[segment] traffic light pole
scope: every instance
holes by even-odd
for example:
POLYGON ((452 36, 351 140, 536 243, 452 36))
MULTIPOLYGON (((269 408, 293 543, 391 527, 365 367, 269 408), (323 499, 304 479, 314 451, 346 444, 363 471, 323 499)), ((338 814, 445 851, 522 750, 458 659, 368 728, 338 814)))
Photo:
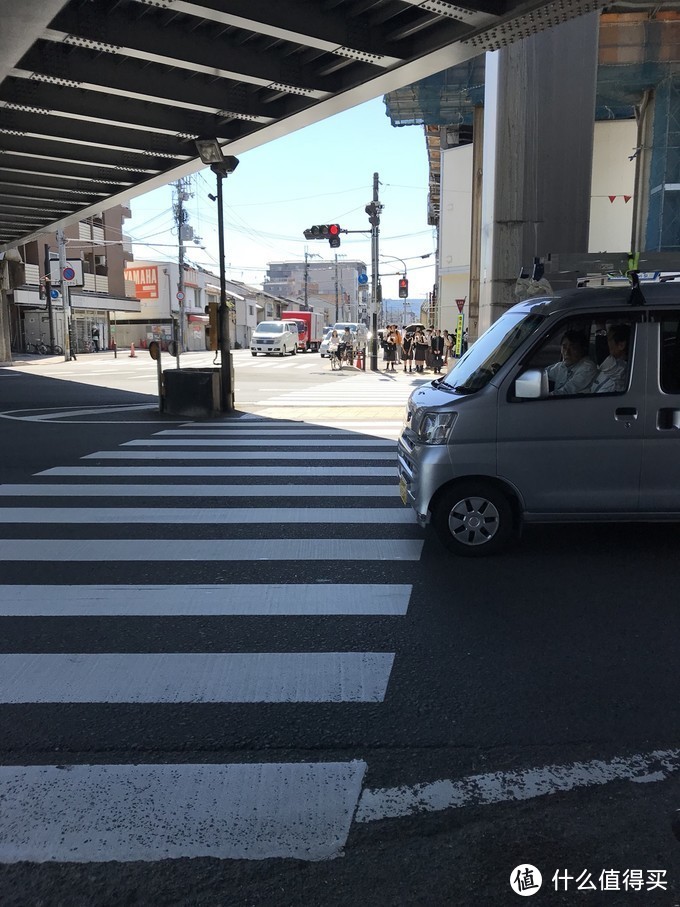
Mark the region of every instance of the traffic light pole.
MULTIPOLYGON (((373 215, 372 219, 371 236, 372 258, 372 309, 371 330, 372 334, 370 355, 371 359, 371 371, 378 371, 378 329, 377 322, 378 300, 379 270, 379 217, 373 215)), ((376 171, 373 175, 373 198, 372 203, 376 212, 379 210, 379 175, 376 171)))

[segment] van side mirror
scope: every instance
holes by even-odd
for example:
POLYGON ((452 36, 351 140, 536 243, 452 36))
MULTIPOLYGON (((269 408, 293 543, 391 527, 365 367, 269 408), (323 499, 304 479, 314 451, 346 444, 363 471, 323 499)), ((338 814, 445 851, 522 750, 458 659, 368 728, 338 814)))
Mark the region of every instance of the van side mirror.
POLYGON ((515 397, 522 399, 535 399, 548 396, 549 392, 547 373, 543 370, 530 369, 518 376, 515 382, 515 397))

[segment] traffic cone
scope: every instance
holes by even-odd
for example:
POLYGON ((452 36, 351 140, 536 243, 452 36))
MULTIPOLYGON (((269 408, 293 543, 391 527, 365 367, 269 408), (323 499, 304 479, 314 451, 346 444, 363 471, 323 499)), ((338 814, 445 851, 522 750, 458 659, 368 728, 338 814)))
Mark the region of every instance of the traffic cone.
POLYGON ((136 358, 136 354, 134 344, 135 343, 131 343, 130 350, 129 358, 136 358))

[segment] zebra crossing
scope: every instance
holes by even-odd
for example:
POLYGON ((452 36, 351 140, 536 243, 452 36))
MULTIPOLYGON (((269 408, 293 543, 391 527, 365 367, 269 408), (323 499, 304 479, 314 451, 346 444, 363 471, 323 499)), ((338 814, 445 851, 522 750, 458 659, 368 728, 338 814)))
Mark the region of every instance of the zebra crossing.
MULTIPOLYGON (((257 759, 210 761, 89 759, 80 740, 89 739, 87 725, 117 720, 126 730, 159 724, 165 732, 164 709, 180 709, 177 734, 206 709, 237 709, 256 737, 262 709, 285 735, 290 708, 320 709, 318 721, 333 720, 333 708, 379 708, 386 700, 398 652, 371 633, 373 647, 291 647, 266 634, 267 621, 320 622, 336 616, 359 621, 405 618, 412 586, 396 582, 347 582, 340 570, 353 564, 412 563, 419 559, 424 541, 409 511, 401 507, 396 490, 395 441, 340 428, 245 417, 224 423, 189 423, 84 455, 78 463, 48 467, 28 482, 0 485, 0 621, 16 621, 15 644, 0 645, 0 725, 22 751, 31 752, 31 730, 39 714, 43 734, 54 734, 54 765, 45 756, 0 768, 0 862, 64 862, 143 861, 204 856, 237 859, 280 857, 316 860, 338 855, 347 840, 369 763, 361 750, 344 759, 263 760, 266 740, 256 745, 257 759), (209 621, 221 643, 201 646, 202 636, 177 638, 176 621, 209 621), (36 634, 47 619, 51 632, 45 637, 36 634), (119 642, 108 645, 107 631, 119 642)), ((225 734, 224 750, 235 749, 225 712, 212 712, 211 734, 225 734)), ((136 741, 125 738, 118 747, 123 753, 136 741)))

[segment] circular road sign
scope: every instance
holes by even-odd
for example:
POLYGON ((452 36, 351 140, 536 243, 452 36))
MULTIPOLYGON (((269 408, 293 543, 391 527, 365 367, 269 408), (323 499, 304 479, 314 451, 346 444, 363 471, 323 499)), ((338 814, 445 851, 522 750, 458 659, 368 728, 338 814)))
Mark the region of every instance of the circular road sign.
POLYGON ((176 294, 176 296, 177 300, 181 301, 184 300, 185 296, 185 295, 183 292, 179 291, 176 294))
POLYGON ((54 289, 50 290, 50 295, 52 299, 56 299, 59 298, 60 294, 58 290, 54 289))
POLYGON ((360 285, 364 285, 368 283, 368 275, 365 273, 360 273, 358 276, 358 282, 360 285))
POLYGON ((63 279, 67 281, 71 281, 76 277, 75 270, 70 266, 66 266, 63 268, 62 275, 63 279))

